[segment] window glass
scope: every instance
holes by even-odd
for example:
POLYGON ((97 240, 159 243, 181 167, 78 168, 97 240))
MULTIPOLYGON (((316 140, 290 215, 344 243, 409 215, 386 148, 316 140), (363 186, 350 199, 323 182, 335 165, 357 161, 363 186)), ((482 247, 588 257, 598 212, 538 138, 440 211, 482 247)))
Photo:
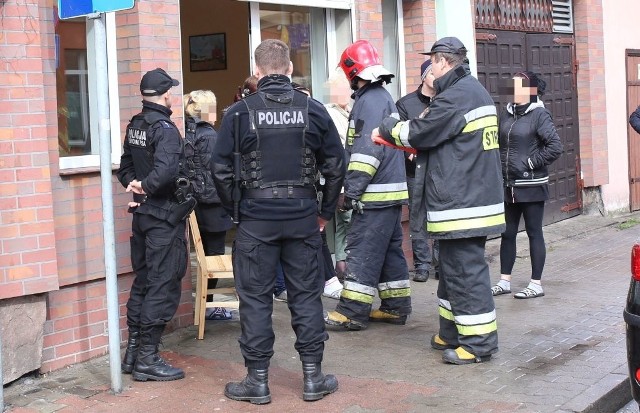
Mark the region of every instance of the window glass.
POLYGON ((392 80, 391 84, 387 85, 387 89, 396 101, 400 96, 400 75, 399 54, 400 56, 398 41, 398 0, 382 0, 382 16, 383 48, 383 66, 393 73, 395 76, 392 80))
POLYGON ((280 39, 289 45, 293 66, 292 81, 300 84, 309 89, 314 98, 324 103, 329 103, 326 81, 337 65, 341 53, 352 41, 352 31, 350 10, 263 3, 251 3, 252 26, 254 33, 259 31, 260 37, 256 36, 252 37, 252 48, 256 47, 260 41, 267 39, 280 39), (259 28, 255 25, 259 20, 259 28))
POLYGON ((59 153, 60 157, 83 155, 97 153, 97 148, 92 149, 91 141, 89 103, 88 73, 85 18, 70 20, 58 21, 56 28, 56 80, 59 153))
POLYGON ((268 4, 260 4, 260 18, 261 40, 276 39, 283 41, 290 47, 290 54, 293 67, 292 81, 300 84, 309 89, 312 89, 311 78, 312 74, 311 51, 311 15, 309 8, 303 7, 268 4))
MULTIPOLYGON (((98 116, 97 79, 95 49, 95 27, 97 19, 78 18, 66 20, 55 19, 55 51, 59 160, 60 174, 70 174, 100 167, 99 123, 98 116)), ((105 26, 108 74, 109 124, 111 147, 111 164, 119 163, 121 150, 119 102, 118 91, 116 41, 115 36, 116 29, 114 13, 105 13, 102 21, 105 26)))

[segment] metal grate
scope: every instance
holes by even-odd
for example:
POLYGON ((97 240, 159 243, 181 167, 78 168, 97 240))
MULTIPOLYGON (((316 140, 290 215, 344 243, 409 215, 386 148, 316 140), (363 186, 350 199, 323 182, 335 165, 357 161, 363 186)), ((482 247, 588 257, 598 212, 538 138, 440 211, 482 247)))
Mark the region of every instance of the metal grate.
POLYGON ((573 33, 573 23, 572 4, 572 0, 552 0, 553 32, 568 33, 573 33))
POLYGON ((481 28, 530 32, 535 32, 552 33, 554 21, 552 16, 553 4, 552 0, 476 0, 476 28, 481 28))

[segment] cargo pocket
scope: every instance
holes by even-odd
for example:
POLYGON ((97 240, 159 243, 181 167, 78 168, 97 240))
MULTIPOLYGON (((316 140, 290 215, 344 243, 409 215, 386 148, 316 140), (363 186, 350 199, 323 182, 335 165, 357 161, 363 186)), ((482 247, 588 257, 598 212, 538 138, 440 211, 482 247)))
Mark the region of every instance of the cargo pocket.
POLYGON ((133 271, 137 273, 144 269, 146 266, 145 253, 146 255, 146 247, 144 242, 133 236, 130 239, 131 262, 133 271))
POLYGON ((260 258, 261 254, 261 244, 255 241, 251 242, 235 240, 233 250, 233 258, 234 274, 237 274, 235 281, 239 288, 249 293, 260 293, 264 291, 267 286, 267 281, 270 277, 261 275, 261 262, 260 258))

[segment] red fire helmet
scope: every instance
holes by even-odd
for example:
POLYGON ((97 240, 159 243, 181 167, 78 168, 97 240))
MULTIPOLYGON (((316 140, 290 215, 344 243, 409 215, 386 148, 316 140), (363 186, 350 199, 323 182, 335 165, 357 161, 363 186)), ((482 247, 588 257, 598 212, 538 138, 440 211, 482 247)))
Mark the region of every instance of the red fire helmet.
POLYGON ((379 57, 377 50, 367 40, 358 40, 346 48, 342 53, 339 64, 342 70, 351 82, 356 76, 364 80, 376 81, 385 75, 388 84, 390 78, 395 76, 382 66, 379 57))

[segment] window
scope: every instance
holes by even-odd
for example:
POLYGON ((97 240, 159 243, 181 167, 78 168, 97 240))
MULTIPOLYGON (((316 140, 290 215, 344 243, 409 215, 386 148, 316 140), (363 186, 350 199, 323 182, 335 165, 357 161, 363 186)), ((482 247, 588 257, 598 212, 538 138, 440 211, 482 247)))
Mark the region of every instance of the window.
MULTIPOLYGON (((94 21, 85 18, 59 20, 56 25, 55 41, 56 49, 56 87, 60 167, 61 171, 83 168, 99 168, 99 135, 97 113, 97 102, 95 82, 96 74, 93 41, 93 29, 94 21)), ((121 149, 119 125, 119 106, 117 90, 117 73, 112 69, 109 73, 109 91, 111 107, 110 124, 112 147, 111 159, 114 164, 118 163, 121 149)), ((108 62, 116 64, 115 47, 115 21, 113 13, 106 13, 106 21, 108 62)))
POLYGON ((572 0, 553 0, 552 3, 553 7, 552 11, 553 23, 553 31, 556 32, 569 33, 573 33, 572 0))
POLYGON ((324 102, 326 91, 323 86, 329 74, 335 67, 343 50, 351 43, 352 33, 350 11, 346 9, 325 9, 317 7, 312 7, 264 3, 251 3, 252 33, 259 33, 259 36, 252 35, 252 52, 261 41, 267 39, 276 39, 281 40, 289 45, 291 58, 293 65, 292 81, 302 85, 312 91, 312 97, 324 102))

